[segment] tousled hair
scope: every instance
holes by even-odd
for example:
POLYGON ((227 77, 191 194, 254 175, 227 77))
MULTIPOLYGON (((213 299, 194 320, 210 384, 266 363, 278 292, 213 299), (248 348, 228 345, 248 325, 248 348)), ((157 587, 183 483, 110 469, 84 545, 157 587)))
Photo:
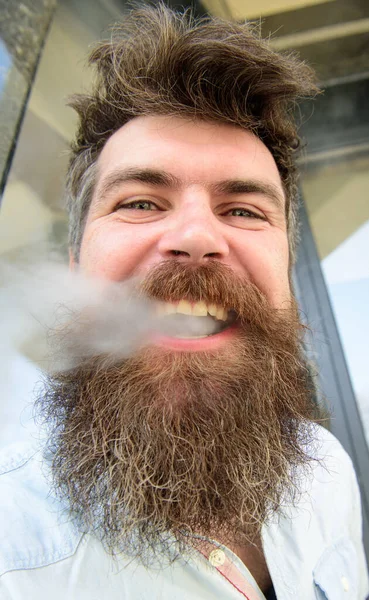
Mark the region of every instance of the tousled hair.
POLYGON ((293 55, 285 55, 273 51, 268 40, 261 39, 257 26, 249 23, 235 23, 211 17, 195 19, 189 10, 179 14, 161 3, 157 6, 145 6, 132 10, 112 31, 111 39, 100 42, 91 53, 89 63, 96 67, 96 79, 92 93, 73 95, 69 104, 77 111, 80 120, 76 138, 73 144, 66 185, 66 199, 70 220, 69 242, 74 258, 78 260, 84 225, 92 197, 97 173, 96 164, 103 146, 113 133, 133 118, 144 115, 171 115, 235 125, 252 132, 267 146, 274 158, 279 171, 287 199, 286 214, 289 235, 290 263, 294 262, 297 239, 297 174, 295 156, 299 141, 294 115, 296 101, 317 94, 313 71, 293 55))

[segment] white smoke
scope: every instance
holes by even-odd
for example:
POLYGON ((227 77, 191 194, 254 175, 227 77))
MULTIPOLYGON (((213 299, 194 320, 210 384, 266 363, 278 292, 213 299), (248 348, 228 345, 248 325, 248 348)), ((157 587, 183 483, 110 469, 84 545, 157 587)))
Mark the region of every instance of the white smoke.
POLYGON ((193 318, 180 315, 166 319, 157 316, 155 303, 137 293, 139 279, 134 278, 124 282, 116 282, 88 277, 79 271, 72 271, 60 260, 54 259, 47 261, 33 260, 16 267, 0 262, 0 278, 2 285, 0 292, 0 355, 6 353, 10 347, 21 348, 31 344, 38 348, 38 362, 43 361, 42 367, 46 370, 62 370, 77 366, 85 357, 104 354, 115 360, 129 357, 141 346, 148 342, 153 333, 174 335, 180 329, 190 336, 210 334, 215 322, 211 317, 193 318), (50 336, 55 332, 59 332, 58 340, 62 339, 64 329, 67 337, 65 346, 58 345, 59 353, 50 355, 50 336))

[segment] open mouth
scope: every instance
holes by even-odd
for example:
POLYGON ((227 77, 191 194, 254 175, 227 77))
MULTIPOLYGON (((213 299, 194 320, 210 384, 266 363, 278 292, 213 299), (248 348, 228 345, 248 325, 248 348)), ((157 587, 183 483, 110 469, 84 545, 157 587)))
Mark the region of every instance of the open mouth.
POLYGON ((159 317, 159 323, 160 333, 181 339, 197 339, 217 335, 234 324, 237 318, 236 312, 232 310, 212 304, 208 305, 203 302, 192 303, 182 300, 178 302, 168 303, 161 303, 157 305, 157 314, 159 317))

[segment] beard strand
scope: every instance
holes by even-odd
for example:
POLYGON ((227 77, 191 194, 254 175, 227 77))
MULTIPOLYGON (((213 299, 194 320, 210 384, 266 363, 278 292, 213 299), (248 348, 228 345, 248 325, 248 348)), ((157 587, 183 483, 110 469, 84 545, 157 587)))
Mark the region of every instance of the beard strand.
POLYGON ((234 307, 239 315, 240 327, 233 341, 215 352, 175 352, 152 346, 144 347, 131 358, 117 362, 105 356, 91 358, 75 369, 48 377, 38 403, 38 410, 49 429, 48 450, 51 454, 54 491, 67 500, 70 511, 84 531, 95 531, 111 553, 125 552, 147 564, 159 555, 173 558, 172 547, 182 556, 188 551, 188 535, 198 534, 221 539, 224 544, 253 544, 260 534, 262 525, 285 504, 292 504, 298 495, 301 474, 312 461, 307 449, 312 435, 312 423, 318 416, 311 395, 309 374, 301 349, 301 329, 295 304, 282 311, 272 310, 259 290, 248 282, 241 282, 221 265, 207 265, 196 270, 169 264, 159 266, 144 283, 141 291, 151 297, 167 300, 176 299, 174 292, 193 301, 202 299, 219 304, 220 291, 227 281, 227 299, 221 304, 234 307))

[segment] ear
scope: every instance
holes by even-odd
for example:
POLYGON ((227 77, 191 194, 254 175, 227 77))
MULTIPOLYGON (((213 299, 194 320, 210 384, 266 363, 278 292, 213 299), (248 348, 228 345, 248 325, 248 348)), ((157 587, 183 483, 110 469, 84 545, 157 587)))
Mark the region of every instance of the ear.
POLYGON ((71 248, 69 248, 69 267, 70 271, 74 272, 76 269, 76 262, 74 257, 73 252, 71 248))

